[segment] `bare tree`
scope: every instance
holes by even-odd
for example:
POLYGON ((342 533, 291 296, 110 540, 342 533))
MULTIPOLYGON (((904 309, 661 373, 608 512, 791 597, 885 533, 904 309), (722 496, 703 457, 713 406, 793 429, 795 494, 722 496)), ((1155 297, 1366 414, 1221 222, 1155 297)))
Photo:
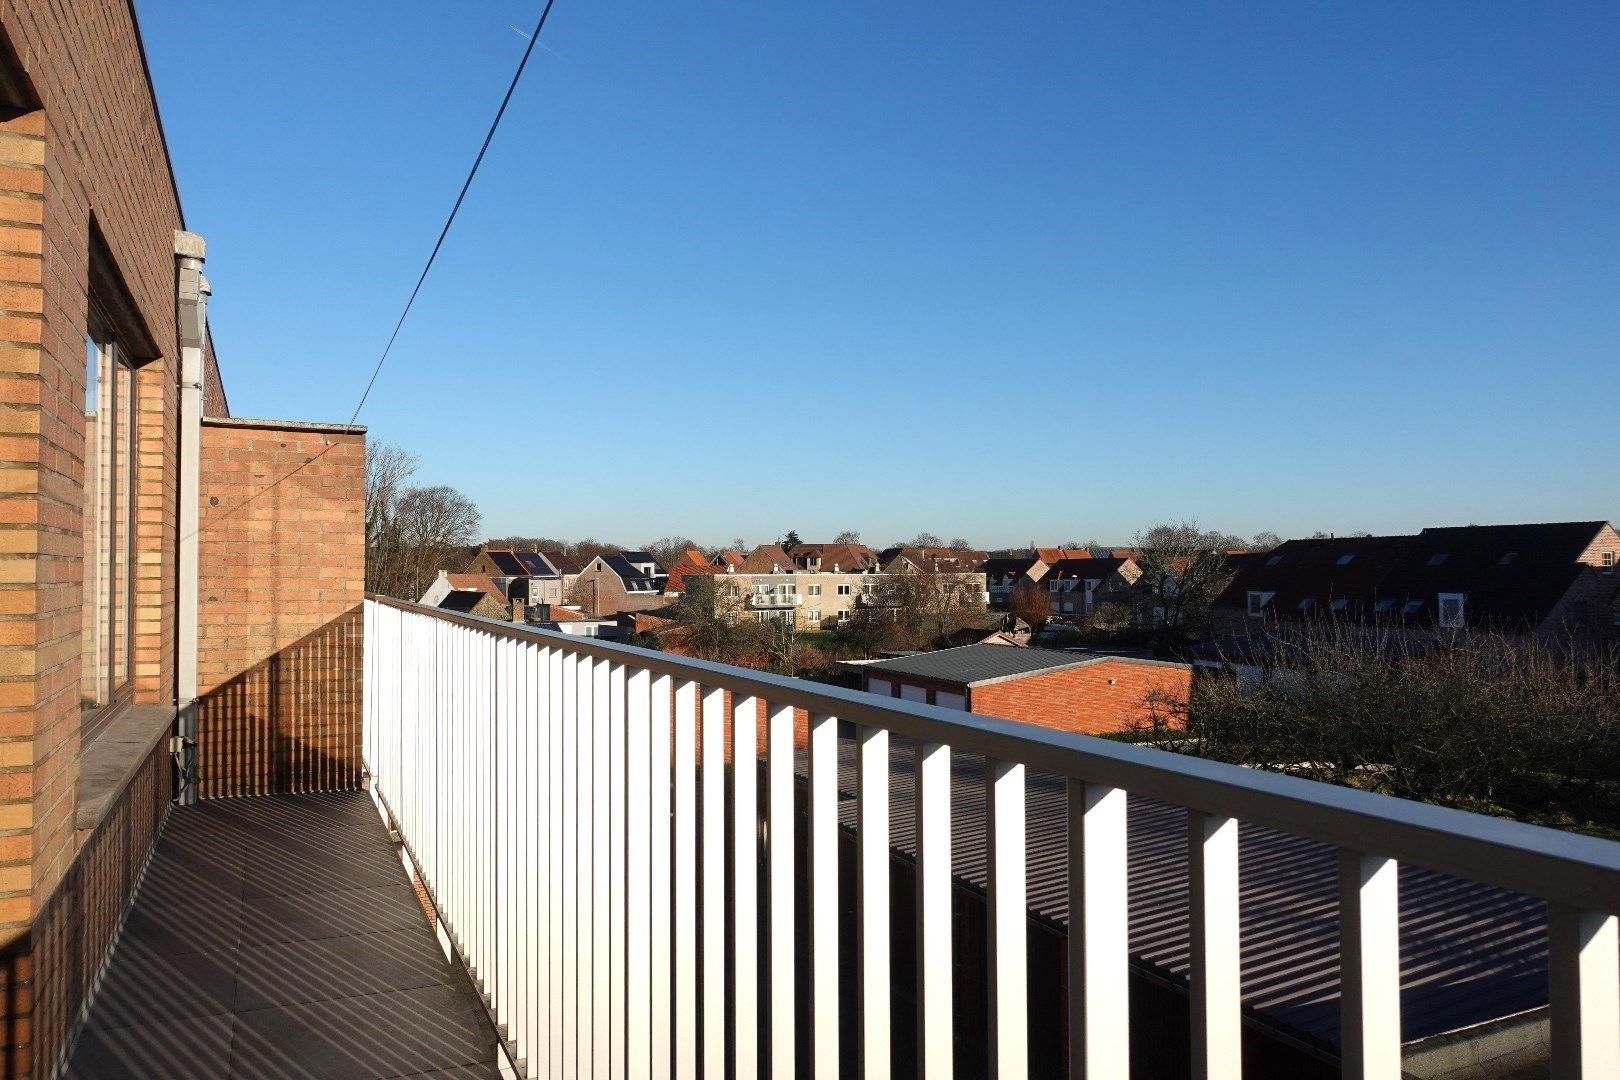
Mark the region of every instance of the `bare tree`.
POLYGON ((931 566, 884 575, 858 605, 845 625, 837 628, 838 644, 866 655, 886 649, 927 649, 954 632, 968 627, 987 628, 992 620, 984 601, 981 575, 938 570, 931 566))
POLYGON ((834 538, 833 543, 842 544, 859 544, 861 541, 861 532, 854 530, 843 530, 834 538))
POLYGON ((1261 531, 1254 536, 1249 545, 1249 550, 1257 552, 1266 552, 1274 549, 1282 544, 1283 540, 1277 533, 1270 531, 1261 531))
POLYGON ((658 614, 670 620, 670 626, 661 633, 666 645, 677 647, 697 658, 721 662, 735 663, 760 654, 770 649, 771 635, 768 628, 754 621, 746 605, 746 599, 736 581, 723 581, 719 575, 700 575, 688 579, 680 598, 658 614))
POLYGON ((666 569, 677 559, 688 550, 701 549, 699 544, 687 537, 681 536, 667 536, 643 545, 666 569))
POLYGON ((1228 537, 1200 530, 1194 521, 1158 524, 1136 534, 1132 541, 1139 554, 1135 558, 1142 572, 1133 587, 1143 596, 1151 625, 1160 629, 1166 638, 1180 637, 1207 627, 1210 604, 1231 580, 1232 572, 1225 555, 1228 537))
POLYGON ((397 526, 397 507, 403 485, 416 470, 417 459, 400 448, 386 443, 379 443, 368 447, 366 463, 365 519, 366 541, 366 587, 369 592, 396 594, 402 566, 402 549, 397 526))
POLYGON ((957 551, 968 550, 973 550, 973 546, 969 540, 961 537, 957 537, 952 539, 949 543, 949 547, 957 551))
POLYGON ((1012 592, 1009 605, 1010 613, 1036 630, 1050 619, 1052 614, 1050 593, 1041 583, 1030 583, 1017 585, 1012 592))
POLYGON ((441 486, 408 488, 401 492, 396 503, 395 526, 403 555, 404 582, 410 595, 419 596, 456 548, 474 544, 481 524, 481 516, 472 501, 451 487, 441 486))

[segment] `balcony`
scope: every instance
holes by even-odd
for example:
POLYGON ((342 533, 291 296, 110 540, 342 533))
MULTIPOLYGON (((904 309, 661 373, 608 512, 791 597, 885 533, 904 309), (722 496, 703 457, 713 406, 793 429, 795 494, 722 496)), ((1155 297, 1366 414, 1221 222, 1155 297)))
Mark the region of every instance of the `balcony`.
POLYGON ((755 609, 774 608, 786 608, 799 606, 803 605, 803 597, 799 594, 769 593, 749 593, 748 598, 748 606, 755 609))
POLYGON ((494 1075, 496 1051, 528 1076, 979 1075, 1023 1076, 1242 1075, 1387 1077, 1432 1074, 1432 1054, 1482 1031, 1497 1046, 1550 1042, 1553 1076, 1620 1076, 1620 844, 776 676, 374 599, 365 610, 363 743, 372 792, 213 800, 172 813, 72 1062, 73 1075, 379 1075, 444 1068, 450 1057, 469 1075, 494 1075), (466 976, 438 962, 372 800, 386 816, 466 976), (154 948, 189 932, 201 936, 165 968, 154 948), (118 1043, 119 1016, 151 1022, 118 1043), (253 950, 284 942, 276 964, 253 950))

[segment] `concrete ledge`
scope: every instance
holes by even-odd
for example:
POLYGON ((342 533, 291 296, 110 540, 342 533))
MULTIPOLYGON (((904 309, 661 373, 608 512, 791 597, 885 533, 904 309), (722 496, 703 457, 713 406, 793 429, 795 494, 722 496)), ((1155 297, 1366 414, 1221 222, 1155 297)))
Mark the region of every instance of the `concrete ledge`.
POLYGON ((130 707, 112 721, 81 754, 75 828, 82 830, 94 828, 100 823, 107 809, 125 789, 148 755, 173 725, 177 712, 174 705, 138 705, 130 707))
POLYGON ((363 425, 226 417, 212 417, 206 416, 201 419, 202 426, 295 431, 334 434, 366 434, 367 428, 363 425))

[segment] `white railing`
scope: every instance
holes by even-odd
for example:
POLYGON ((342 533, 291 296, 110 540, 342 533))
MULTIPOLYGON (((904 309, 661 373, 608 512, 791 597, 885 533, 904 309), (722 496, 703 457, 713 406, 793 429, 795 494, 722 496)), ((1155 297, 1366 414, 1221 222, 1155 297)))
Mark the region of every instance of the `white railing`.
POLYGON ((803 596, 799 594, 787 593, 749 593, 749 606, 756 608, 777 608, 799 606, 803 605, 803 596))
POLYGON ((375 793, 395 822, 450 933, 530 1076, 676 1077, 725 1076, 728 1049, 739 1074, 791 1077, 801 1047, 818 1079, 839 1075, 840 1013, 855 1026, 863 1076, 952 1073, 952 754, 983 755, 987 768, 991 1067, 1002 1078, 1027 1072, 1025 769, 1067 777, 1070 1075, 1098 1080, 1128 1075, 1126 792, 1188 807, 1193 1076, 1235 1078, 1241 1074, 1238 821, 1308 837, 1338 848, 1343 1074, 1396 1080, 1401 1070, 1398 862, 1547 899, 1553 1076, 1620 1077, 1620 844, 911 702, 381 600, 366 601, 365 753, 375 793), (860 992, 853 1002, 839 998, 839 722, 850 724, 858 762, 856 882, 860 992), (889 736, 916 743, 916 926, 890 925, 889 736), (890 934, 917 935, 917 1046, 890 1046, 890 934), (726 769, 725 694, 730 693, 734 744, 751 759, 761 702, 766 717, 763 802, 754 769, 726 769), (809 712, 807 836, 796 823, 794 709, 809 712), (808 844, 808 949, 796 953, 794 851, 808 844), (808 1025, 795 1023, 796 954, 808 963, 808 1025))

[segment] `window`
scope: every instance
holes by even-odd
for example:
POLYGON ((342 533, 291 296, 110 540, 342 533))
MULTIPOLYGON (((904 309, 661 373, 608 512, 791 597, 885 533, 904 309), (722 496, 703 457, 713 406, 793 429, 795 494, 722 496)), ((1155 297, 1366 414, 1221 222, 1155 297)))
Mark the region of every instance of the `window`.
POLYGON ((102 708, 125 696, 131 673, 134 466, 136 454, 134 371, 118 347, 110 327, 94 309, 86 339, 84 531, 84 578, 81 647, 81 705, 87 708, 102 708))
POLYGON ((1282 555, 1273 555, 1268 558, 1266 565, 1268 567, 1276 567, 1282 560, 1282 555))
POLYGON ((1403 607, 1403 615, 1410 615, 1417 614, 1423 608, 1423 602, 1420 600, 1408 600, 1403 607))
POLYGON ((1601 552, 1600 563, 1603 574, 1613 574, 1616 564, 1616 552, 1610 551, 1601 552))
POLYGON ((1438 597, 1438 621, 1440 626, 1450 628, 1461 628, 1465 622, 1465 594, 1457 593, 1441 593, 1438 597))
POLYGON ((821 620, 821 613, 819 609, 807 609, 806 614, 806 621, 818 624, 821 620))
POLYGON ((1341 555, 1336 561, 1336 565, 1342 566, 1350 564, 1354 557, 1354 553, 1341 555))
POLYGON ((818 597, 822 595, 822 587, 818 584, 812 584, 807 586, 807 591, 809 596, 818 597))
POLYGON ((1392 598, 1383 598, 1378 601, 1375 607, 1375 614, 1387 614, 1393 610, 1395 602, 1392 598))
POLYGON ((1315 604, 1315 597, 1306 597, 1301 600, 1298 605, 1298 609, 1302 612, 1306 612, 1312 609, 1315 604))
POLYGON ((842 596, 847 596, 851 595, 851 587, 848 583, 837 585, 837 595, 842 596))
POLYGON ((1247 612, 1250 617, 1262 617, 1265 605, 1273 594, 1261 591, 1248 591, 1247 596, 1247 612))
POLYGON ((1427 567, 1434 568, 1441 566, 1449 559, 1449 553, 1435 553, 1428 558, 1427 567))
POLYGON ((1508 566, 1517 558, 1517 552, 1507 552, 1500 557, 1498 564, 1500 566, 1508 566))
POLYGON ((1341 612, 1345 610, 1347 606, 1347 598, 1340 597, 1333 600, 1331 606, 1333 612, 1341 612))

